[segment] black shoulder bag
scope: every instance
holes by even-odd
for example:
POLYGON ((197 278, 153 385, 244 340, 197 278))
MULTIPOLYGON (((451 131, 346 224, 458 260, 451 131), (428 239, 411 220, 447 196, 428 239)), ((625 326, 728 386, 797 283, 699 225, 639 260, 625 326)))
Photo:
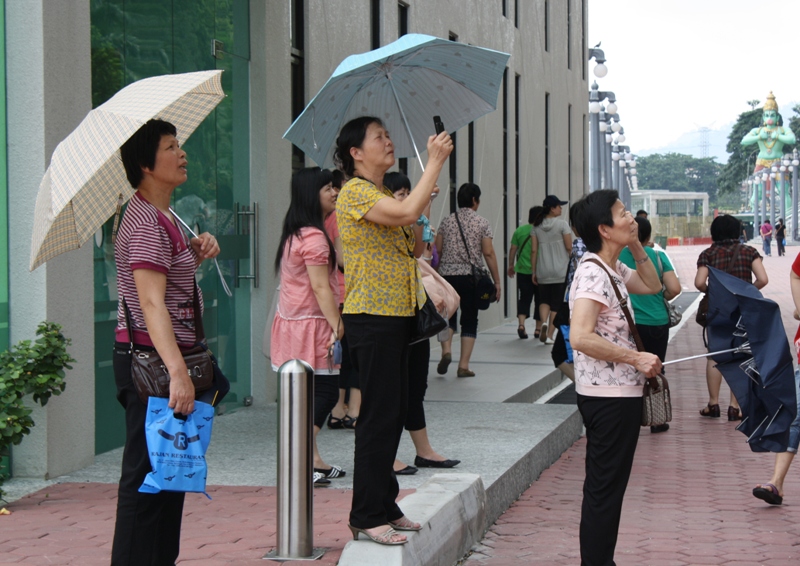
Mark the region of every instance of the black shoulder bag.
POLYGON ((476 266, 472 261, 471 256, 464 234, 457 211, 454 214, 469 261, 478 301, 478 310, 485 310, 489 308, 490 304, 497 301, 497 296, 495 284, 492 280, 488 271, 486 268, 476 266))

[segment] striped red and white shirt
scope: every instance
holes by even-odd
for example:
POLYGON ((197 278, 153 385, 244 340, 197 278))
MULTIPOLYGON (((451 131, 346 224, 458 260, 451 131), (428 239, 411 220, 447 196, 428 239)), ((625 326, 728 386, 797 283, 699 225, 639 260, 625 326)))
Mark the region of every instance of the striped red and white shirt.
MULTIPOLYGON (((115 256, 117 267, 119 299, 116 341, 128 343, 129 339, 122 299, 124 298, 131 313, 134 343, 149 346, 153 346, 146 327, 132 271, 139 269, 149 269, 166 274, 167 278, 165 302, 179 347, 188 348, 196 344, 193 298, 197 257, 184 233, 177 227, 160 211, 136 192, 129 202, 117 234, 115 246, 115 256)), ((198 288, 199 298, 202 314, 203 304, 202 293, 198 288)))

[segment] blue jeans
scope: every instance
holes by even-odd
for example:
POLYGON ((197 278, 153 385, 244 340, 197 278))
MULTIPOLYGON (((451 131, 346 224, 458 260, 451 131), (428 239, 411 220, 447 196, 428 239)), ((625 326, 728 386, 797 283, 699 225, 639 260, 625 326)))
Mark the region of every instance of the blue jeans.
POLYGON ((787 449, 788 452, 797 453, 800 442, 800 367, 795 372, 795 377, 796 393, 798 409, 797 415, 790 427, 790 432, 789 443, 787 449))
POLYGON ((763 239, 763 250, 766 256, 772 255, 771 254, 771 237, 766 237, 764 238, 763 239))

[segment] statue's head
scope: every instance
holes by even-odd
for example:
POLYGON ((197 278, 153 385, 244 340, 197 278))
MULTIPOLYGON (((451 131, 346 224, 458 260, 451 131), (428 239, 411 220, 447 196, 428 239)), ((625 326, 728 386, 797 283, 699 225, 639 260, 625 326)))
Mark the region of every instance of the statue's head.
POLYGON ((771 91, 767 98, 767 102, 763 105, 762 119, 762 123, 767 126, 773 126, 777 125, 779 120, 778 107, 774 94, 771 91))

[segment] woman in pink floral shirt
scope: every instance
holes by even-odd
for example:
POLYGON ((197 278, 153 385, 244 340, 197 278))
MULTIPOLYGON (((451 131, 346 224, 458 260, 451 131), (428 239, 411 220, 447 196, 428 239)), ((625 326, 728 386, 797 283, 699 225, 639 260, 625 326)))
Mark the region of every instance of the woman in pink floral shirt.
POLYGON ((661 290, 661 284, 655 269, 638 239, 638 227, 614 190, 601 190, 589 194, 573 206, 572 217, 576 232, 581 234, 587 249, 575 273, 569 295, 571 314, 570 340, 574 351, 574 367, 578 406, 584 421, 587 439, 586 466, 580 529, 582 566, 612 566, 623 501, 638 439, 641 420, 643 386, 647 377, 653 377, 661 371, 661 361, 656 355, 638 351, 624 312, 610 279, 612 276, 626 304, 629 291, 638 294, 654 294, 661 290), (632 271, 617 259, 627 245, 636 263, 636 271, 632 271))

